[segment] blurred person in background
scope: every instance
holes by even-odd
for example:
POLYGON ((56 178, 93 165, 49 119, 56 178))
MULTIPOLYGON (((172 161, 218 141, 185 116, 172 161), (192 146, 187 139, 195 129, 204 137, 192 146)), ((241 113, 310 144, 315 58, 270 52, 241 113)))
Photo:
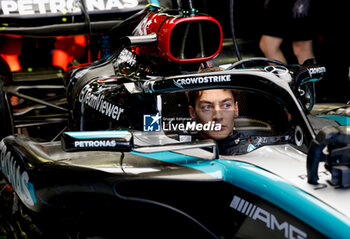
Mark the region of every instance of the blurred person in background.
POLYGON ((265 0, 264 5, 264 14, 263 12, 264 24, 262 27, 262 36, 259 43, 260 48, 267 58, 278 60, 284 63, 287 63, 286 57, 281 48, 282 42, 286 40, 291 41, 293 52, 299 64, 303 64, 306 59, 314 58, 313 49, 313 39, 315 36, 313 21, 309 13, 310 4, 311 0, 265 0))

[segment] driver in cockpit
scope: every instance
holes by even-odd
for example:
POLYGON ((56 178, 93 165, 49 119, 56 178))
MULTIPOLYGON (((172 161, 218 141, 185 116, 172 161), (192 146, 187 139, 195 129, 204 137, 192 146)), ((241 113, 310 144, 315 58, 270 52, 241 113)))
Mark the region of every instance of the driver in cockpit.
MULTIPOLYGON (((189 111, 191 118, 198 123, 205 124, 211 121, 213 123, 222 125, 220 130, 211 129, 207 130, 203 130, 199 132, 199 139, 215 139, 218 145, 220 154, 225 155, 234 155, 246 153, 256 148, 253 143, 234 130, 234 120, 238 115, 238 107, 237 94, 234 90, 226 89, 210 89, 212 90, 192 91, 186 93, 189 104, 189 111)), ((217 69, 207 68, 199 72, 200 73, 211 71, 217 71, 217 69)))

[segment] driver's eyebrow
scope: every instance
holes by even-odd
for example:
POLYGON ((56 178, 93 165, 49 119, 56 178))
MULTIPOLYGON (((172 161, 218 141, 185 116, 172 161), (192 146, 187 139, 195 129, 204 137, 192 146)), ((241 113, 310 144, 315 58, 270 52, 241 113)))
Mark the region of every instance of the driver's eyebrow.
POLYGON ((227 98, 223 100, 222 99, 221 103, 224 103, 228 101, 233 102, 235 101, 231 98, 227 98))
MULTIPOLYGON (((199 100, 199 104, 214 104, 214 102, 205 100, 201 100, 200 102, 199 100)), ((220 102, 220 103, 224 103, 230 101, 230 102, 234 102, 235 101, 231 98, 227 98, 221 101, 220 102)))
POLYGON ((209 101, 202 100, 198 102, 200 103, 198 104, 213 104, 213 102, 209 101))

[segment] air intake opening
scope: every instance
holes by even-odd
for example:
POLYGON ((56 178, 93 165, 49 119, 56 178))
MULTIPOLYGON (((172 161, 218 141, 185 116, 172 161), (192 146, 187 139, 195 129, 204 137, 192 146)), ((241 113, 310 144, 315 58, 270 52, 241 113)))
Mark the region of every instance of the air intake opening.
POLYGON ((221 31, 219 26, 215 22, 207 20, 200 21, 189 21, 180 23, 176 25, 173 29, 171 33, 170 44, 170 52, 173 57, 179 59, 187 59, 202 58, 209 57, 213 55, 220 49, 221 35, 221 31))

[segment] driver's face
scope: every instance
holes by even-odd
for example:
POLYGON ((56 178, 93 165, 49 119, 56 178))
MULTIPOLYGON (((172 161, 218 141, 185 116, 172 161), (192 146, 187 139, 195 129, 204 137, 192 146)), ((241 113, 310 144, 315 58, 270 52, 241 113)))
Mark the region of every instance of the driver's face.
POLYGON ((207 90, 200 92, 198 96, 195 101, 195 107, 190 106, 189 109, 191 117, 198 122, 204 124, 210 121, 221 124, 221 131, 202 131, 201 135, 206 138, 219 139, 223 139, 233 134, 234 121, 235 115, 235 111, 238 112, 238 106, 236 101, 235 103, 234 97, 231 90, 219 89, 213 90, 207 90))

